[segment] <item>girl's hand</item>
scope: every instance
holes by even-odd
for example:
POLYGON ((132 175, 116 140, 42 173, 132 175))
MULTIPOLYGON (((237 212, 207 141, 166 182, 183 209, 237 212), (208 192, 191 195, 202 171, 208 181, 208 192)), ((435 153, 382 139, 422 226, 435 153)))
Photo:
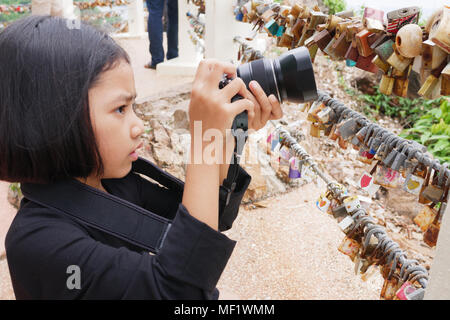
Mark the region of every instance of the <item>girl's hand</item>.
POLYGON ((207 59, 200 62, 194 81, 189 108, 189 115, 191 127, 191 133, 193 135, 194 121, 202 121, 202 134, 207 130, 212 128, 220 130, 225 138, 226 129, 231 129, 232 123, 235 116, 247 109, 249 117, 254 117, 254 103, 249 99, 251 95, 246 88, 245 84, 240 78, 236 78, 236 68, 233 64, 223 62, 213 59, 207 59), (219 84, 225 74, 235 79, 230 82, 225 88, 219 90, 219 84), (231 103, 230 101, 237 93, 245 98, 231 103))
POLYGON ((280 119, 283 115, 283 113, 279 101, 272 93, 268 98, 261 86, 257 82, 253 80, 249 84, 250 89, 253 94, 249 94, 248 98, 253 102, 255 106, 253 116, 249 115, 249 129, 258 130, 265 126, 268 120, 273 120, 280 119))

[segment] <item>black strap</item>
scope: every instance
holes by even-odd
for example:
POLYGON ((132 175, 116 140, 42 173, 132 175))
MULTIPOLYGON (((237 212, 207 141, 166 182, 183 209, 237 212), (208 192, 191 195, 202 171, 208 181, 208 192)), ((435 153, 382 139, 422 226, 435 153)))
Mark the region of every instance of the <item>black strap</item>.
MULTIPOLYGON (((112 235, 153 253, 158 253, 171 226, 171 221, 121 198, 100 191, 74 179, 48 184, 37 184, 25 183, 21 184, 22 194, 28 199, 43 206, 50 208, 74 218, 81 223, 112 235)), ((133 171, 146 175, 172 190, 183 190, 183 182, 165 172, 150 162, 142 158, 138 158, 133 164, 133 171)))
POLYGON ((235 189, 236 185, 236 181, 239 173, 239 165, 242 154, 246 141, 248 137, 248 115, 246 110, 236 117, 233 123, 232 132, 235 139, 235 146, 230 165, 228 170, 227 177, 223 182, 220 187, 219 194, 219 199, 222 205, 228 205, 232 193, 235 189))

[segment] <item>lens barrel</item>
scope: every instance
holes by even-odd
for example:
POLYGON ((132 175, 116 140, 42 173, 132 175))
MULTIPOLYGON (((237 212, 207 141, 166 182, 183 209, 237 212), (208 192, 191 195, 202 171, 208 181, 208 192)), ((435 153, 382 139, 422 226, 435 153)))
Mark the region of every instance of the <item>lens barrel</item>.
POLYGON ((280 102, 288 101, 295 103, 301 103, 317 99, 317 92, 314 74, 309 52, 306 47, 301 47, 288 51, 276 59, 260 59, 239 66, 237 70, 237 74, 244 82, 248 86, 253 79, 259 83, 267 95, 274 94, 280 102))

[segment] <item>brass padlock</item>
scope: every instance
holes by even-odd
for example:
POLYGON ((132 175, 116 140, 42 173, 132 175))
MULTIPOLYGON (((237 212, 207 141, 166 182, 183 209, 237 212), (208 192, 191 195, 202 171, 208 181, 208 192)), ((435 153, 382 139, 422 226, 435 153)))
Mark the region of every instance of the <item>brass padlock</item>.
POLYGON ((331 32, 331 31, 335 29, 338 23, 342 22, 344 19, 335 15, 332 15, 330 14, 327 19, 326 22, 326 27, 327 31, 331 32))
POLYGON ((317 25, 325 23, 326 20, 328 16, 325 14, 319 11, 311 11, 311 13, 309 17, 307 19, 307 26, 308 30, 315 30, 315 29, 317 25))
POLYGON ((406 97, 407 95, 408 87, 408 83, 409 83, 408 79, 395 79, 394 82, 393 93, 398 96, 402 97, 406 97))
POLYGON ((372 63, 374 64, 381 70, 386 74, 388 73, 390 66, 387 62, 385 62, 377 55, 373 58, 372 63))
POLYGON ((441 75, 441 90, 440 94, 444 96, 450 95, 450 62, 449 62, 442 72, 441 75))
POLYGON ((338 138, 338 144, 341 149, 346 150, 348 146, 348 144, 347 140, 344 140, 340 135, 338 138))
POLYGON ((294 40, 298 41, 300 38, 301 37, 303 28, 305 24, 305 21, 302 19, 297 19, 294 25, 293 26, 291 31, 294 37, 294 40))
POLYGON ((317 138, 320 138, 320 124, 313 122, 315 123, 311 123, 310 128, 310 135, 317 138))
POLYGON ((429 75, 426 80, 421 87, 418 92, 419 95, 422 96, 426 96, 424 97, 430 96, 435 89, 438 83, 438 78, 433 75, 429 75))
POLYGON ((318 49, 318 48, 317 44, 313 41, 313 37, 310 37, 305 43, 305 47, 308 48, 308 49, 310 56, 312 62, 314 63, 315 57, 317 53, 318 49))
POLYGON ((337 58, 334 54, 333 50, 332 49, 334 44, 336 40, 337 39, 333 37, 329 43, 328 44, 323 51, 326 54, 330 56, 333 60, 337 60, 337 58))
POLYGON ((295 3, 291 8, 290 14, 292 15, 296 18, 298 18, 299 14, 303 11, 301 5, 299 3, 295 3))
POLYGON ((393 48, 394 50, 390 57, 387 60, 388 63, 396 69, 401 72, 403 72, 413 61, 413 59, 404 57, 400 54, 396 48, 395 44, 394 43, 393 48))

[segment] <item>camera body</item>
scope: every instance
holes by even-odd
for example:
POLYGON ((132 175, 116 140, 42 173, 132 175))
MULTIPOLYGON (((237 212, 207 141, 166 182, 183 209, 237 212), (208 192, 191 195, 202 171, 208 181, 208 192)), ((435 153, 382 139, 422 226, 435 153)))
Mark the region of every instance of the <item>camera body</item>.
MULTIPOLYGON (((254 80, 258 82, 267 96, 274 94, 280 102, 289 101, 295 103, 301 103, 314 100, 318 98, 313 68, 308 49, 305 47, 300 47, 286 52, 276 59, 259 59, 239 66, 237 70, 237 76, 241 78, 248 88, 251 81, 254 80)), ((233 134, 239 129, 246 131, 248 130, 248 115, 246 110, 235 117, 232 127, 233 134)), ((225 87, 232 79, 225 78, 219 83, 219 88, 225 87)), ((238 94, 232 98, 231 103, 242 98, 238 94)))

